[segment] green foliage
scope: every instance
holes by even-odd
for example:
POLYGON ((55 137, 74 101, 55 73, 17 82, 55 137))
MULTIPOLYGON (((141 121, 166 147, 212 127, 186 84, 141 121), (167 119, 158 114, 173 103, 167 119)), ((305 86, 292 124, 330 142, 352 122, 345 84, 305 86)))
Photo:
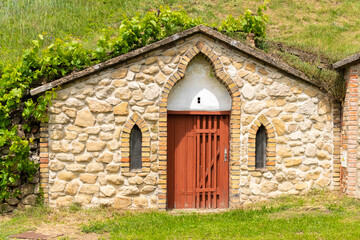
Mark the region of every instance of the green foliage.
POLYGON ((267 9, 267 5, 268 1, 265 0, 263 4, 258 7, 256 14, 253 14, 251 10, 247 9, 244 14, 245 15, 240 15, 236 18, 230 15, 222 22, 219 28, 220 31, 223 31, 228 33, 240 31, 249 34, 253 34, 259 38, 265 38, 266 34, 266 25, 268 22, 268 17, 262 12, 267 9))
MULTIPOLYGON (((42 95, 32 99, 28 94, 30 87, 34 85, 44 83, 89 66, 146 45, 164 38, 175 33, 205 23, 199 18, 192 19, 182 8, 173 11, 168 7, 161 6, 159 11, 149 11, 142 17, 138 14, 131 18, 124 16, 116 36, 112 37, 110 31, 98 40, 95 50, 89 50, 73 38, 62 39, 52 39, 51 45, 45 46, 44 35, 40 34, 37 40, 33 40, 31 48, 25 50, 19 62, 12 65, 0 66, 0 148, 1 152, 0 161, 0 201, 18 193, 10 191, 10 186, 24 176, 30 179, 37 171, 39 165, 29 160, 30 144, 33 140, 26 137, 31 130, 31 124, 35 122, 45 122, 49 119, 46 114, 46 110, 52 98, 56 97, 56 88, 42 95), (18 122, 14 122, 13 116, 21 112, 22 121, 20 127, 18 122)), ((257 15, 253 16, 248 9, 243 16, 236 19, 230 15, 220 28, 227 32, 241 31, 254 34, 259 37, 264 37, 267 18, 262 12, 266 8, 265 3, 258 8, 257 15)))

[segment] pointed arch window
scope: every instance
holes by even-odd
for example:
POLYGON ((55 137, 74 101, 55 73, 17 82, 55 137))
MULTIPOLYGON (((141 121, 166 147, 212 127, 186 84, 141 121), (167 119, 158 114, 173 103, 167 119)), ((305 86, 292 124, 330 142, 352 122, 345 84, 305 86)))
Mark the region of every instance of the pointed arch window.
POLYGON ((132 129, 130 135, 130 170, 137 170, 142 168, 142 133, 139 127, 135 124, 132 129))
POLYGON ((255 159, 255 168, 257 169, 261 169, 266 167, 266 157, 267 139, 267 135, 266 128, 263 126, 265 125, 261 125, 258 130, 256 134, 256 140, 255 159))

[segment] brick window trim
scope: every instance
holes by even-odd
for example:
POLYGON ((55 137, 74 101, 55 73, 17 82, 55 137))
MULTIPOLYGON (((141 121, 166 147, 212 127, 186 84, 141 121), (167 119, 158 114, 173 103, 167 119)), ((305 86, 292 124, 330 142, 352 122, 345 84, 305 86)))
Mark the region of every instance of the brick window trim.
POLYGON ((149 173, 150 171, 150 132, 146 122, 142 119, 138 113, 134 113, 128 120, 124 125, 122 131, 120 138, 121 144, 121 172, 126 173, 130 172, 134 172, 149 173), (130 170, 130 134, 132 129, 134 125, 138 126, 142 133, 142 168, 138 169, 130 170))
POLYGON ((254 172, 255 171, 263 172, 266 171, 271 171, 275 170, 276 158, 276 139, 275 130, 273 126, 269 120, 268 120, 264 114, 261 114, 255 122, 251 126, 249 131, 248 144, 248 171, 254 172), (255 166, 256 144, 256 136, 257 132, 261 125, 265 127, 267 134, 266 158, 266 168, 256 169, 255 166))

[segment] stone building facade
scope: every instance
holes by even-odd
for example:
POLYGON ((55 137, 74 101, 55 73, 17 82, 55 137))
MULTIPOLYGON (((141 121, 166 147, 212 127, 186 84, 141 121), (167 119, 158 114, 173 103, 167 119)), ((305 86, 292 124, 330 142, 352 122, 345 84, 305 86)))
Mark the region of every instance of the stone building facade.
POLYGON ((229 121, 229 161, 228 190, 229 208, 240 204, 273 198, 285 194, 302 195, 314 188, 340 190, 340 140, 341 110, 340 105, 317 86, 311 83, 305 75, 281 63, 258 51, 204 26, 199 26, 168 38, 32 90, 34 96, 56 86, 62 85, 49 111, 50 117, 49 123, 41 126, 40 161, 41 184, 45 193, 45 200, 51 207, 69 206, 76 203, 86 207, 105 205, 121 209, 152 208, 167 209, 169 177, 168 164, 168 122, 167 114, 174 89, 190 75, 191 68, 198 64, 208 64, 210 70, 208 77, 219 82, 231 98, 229 121), (131 132, 135 125, 140 129, 142 138, 141 157, 142 168, 130 170, 131 132), (265 126, 267 137, 265 168, 257 168, 255 162, 257 132, 261 126, 265 126))

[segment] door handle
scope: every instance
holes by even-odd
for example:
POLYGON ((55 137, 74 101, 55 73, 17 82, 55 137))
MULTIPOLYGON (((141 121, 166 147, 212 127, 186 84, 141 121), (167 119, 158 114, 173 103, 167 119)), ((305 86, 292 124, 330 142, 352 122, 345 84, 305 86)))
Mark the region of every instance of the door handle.
POLYGON ((225 148, 224 153, 224 160, 226 163, 227 159, 227 148, 225 148))

